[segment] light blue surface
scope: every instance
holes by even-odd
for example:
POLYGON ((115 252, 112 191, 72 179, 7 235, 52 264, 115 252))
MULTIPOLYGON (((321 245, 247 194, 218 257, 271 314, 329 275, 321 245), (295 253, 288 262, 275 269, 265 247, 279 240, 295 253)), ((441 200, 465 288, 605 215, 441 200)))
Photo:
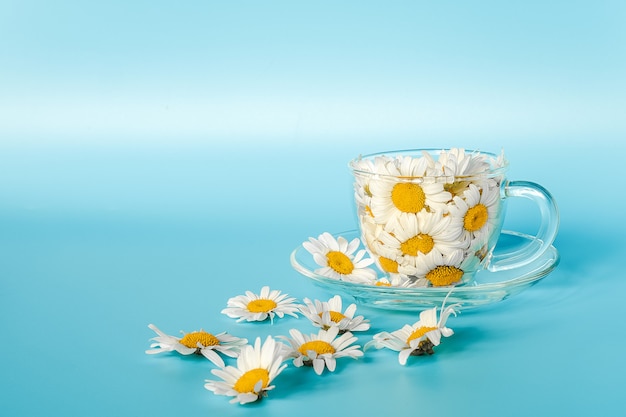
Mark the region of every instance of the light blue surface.
MULTIPOLYGON (((626 105, 625 7, 623 2, 526 2, 514 5, 497 2, 341 2, 265 2, 107 3, 4 1, 0 6, 0 415, 126 416, 221 415, 289 416, 407 414, 447 416, 614 415, 622 414, 626 339, 621 330, 626 286, 622 263, 626 251, 622 185, 626 105), (151 322, 170 334, 202 328, 249 338, 286 334, 290 328, 315 331, 304 319, 285 318, 274 323, 239 324, 220 313, 228 298, 267 285, 299 298, 330 298, 289 266, 289 252, 310 236, 356 228, 348 161, 359 154, 394 149, 449 146, 506 151, 511 162, 510 179, 540 182, 554 194, 561 211, 561 228, 555 244, 563 257, 558 269, 528 291, 496 305, 462 313, 448 322, 455 331, 429 358, 413 358, 402 368, 391 350, 369 351, 363 359, 338 361, 338 371, 317 377, 310 369, 287 368, 278 378, 268 400, 240 407, 202 388, 213 364, 201 358, 143 354, 154 334, 146 327, 151 322)), ((377 331, 394 330, 417 319, 413 314, 358 308, 374 325, 358 339, 362 345, 377 331)), ((537 214, 524 202, 510 202, 505 228, 533 233, 537 214)))

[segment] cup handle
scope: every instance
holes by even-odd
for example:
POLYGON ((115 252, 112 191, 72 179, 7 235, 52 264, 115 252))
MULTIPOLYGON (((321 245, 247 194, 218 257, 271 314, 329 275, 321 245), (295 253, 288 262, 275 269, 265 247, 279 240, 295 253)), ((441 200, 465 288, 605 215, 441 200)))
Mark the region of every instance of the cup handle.
POLYGON ((494 272, 516 268, 529 264, 540 257, 552 244, 555 240, 559 225, 559 213, 554 199, 547 189, 536 183, 525 181, 510 181, 503 184, 502 191, 503 198, 516 197, 520 197, 529 199, 535 202, 540 209, 541 221, 539 229, 534 239, 517 249, 504 253, 500 253, 492 257, 486 269, 494 272))

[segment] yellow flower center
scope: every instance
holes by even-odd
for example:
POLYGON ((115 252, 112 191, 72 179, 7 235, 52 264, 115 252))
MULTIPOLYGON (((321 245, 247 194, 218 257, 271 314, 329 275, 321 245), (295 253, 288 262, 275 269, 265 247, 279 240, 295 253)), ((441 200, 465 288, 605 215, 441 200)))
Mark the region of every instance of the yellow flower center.
POLYGON ((262 388, 268 387, 269 381, 269 372, 265 369, 261 368, 257 368, 248 371, 241 376, 235 383, 233 388, 240 393, 249 393, 253 392, 258 393, 254 391, 255 385, 260 381, 262 381, 262 388))
POLYGON ((404 255, 417 256, 418 251, 424 254, 428 253, 432 250, 434 246, 434 240, 430 235, 421 233, 401 243, 400 248, 404 255))
POLYGON ((318 355, 322 354, 335 353, 334 347, 330 344, 324 341, 318 340, 314 340, 305 343, 301 345, 299 349, 298 349, 301 354, 306 355, 308 351, 315 351, 318 355))
POLYGON ((383 270, 390 273, 398 273, 398 268, 399 266, 397 262, 388 258, 384 257, 380 256, 382 257, 379 257, 379 262, 383 270))
POLYGON ((464 218, 464 228, 470 232, 474 232, 480 230, 484 226, 488 219, 488 211, 486 206, 482 204, 478 204, 468 210, 464 218))
POLYGON ((425 334, 429 332, 437 329, 437 327, 430 327, 422 326, 415 330, 407 339, 406 343, 409 344, 413 340, 418 339, 425 335, 425 334))
POLYGON ((370 190, 369 184, 365 184, 363 189, 366 196, 372 197, 372 194, 370 190))
POLYGON ((198 343, 205 347, 219 345, 220 343, 217 337, 211 334, 204 331, 198 331, 185 334, 178 342, 187 347, 192 348, 198 348, 198 343))
POLYGON ((423 189, 418 184, 410 183, 398 183, 393 188, 391 194, 391 200, 395 207, 402 212, 411 213, 419 213, 425 206, 426 197, 423 189))
POLYGON ((428 272, 425 277, 430 281, 433 286, 446 286, 460 281, 464 273, 462 270, 456 267, 447 265, 441 265, 428 272))
MULTIPOLYGON (((329 310, 331 322, 332 321, 336 323, 338 323, 343 319, 347 317, 340 312, 334 311, 330 311, 329 310)), ((322 317, 323 313, 324 312, 320 312, 319 315, 320 319, 322 317)))
POLYGON ((343 253, 339 251, 330 251, 326 256, 327 258, 328 266, 338 273, 344 275, 349 275, 354 269, 354 265, 348 256, 343 253))
POLYGON ((372 218, 375 217, 372 210, 370 206, 368 205, 369 206, 365 206, 365 211, 368 215, 372 217, 372 218))
POLYGON ((275 301, 268 299, 257 299, 250 301, 247 305, 247 307, 250 312, 257 313, 267 313, 271 311, 277 307, 277 305, 275 301))
POLYGON ((390 287, 392 286, 391 283, 382 281, 377 281, 375 284, 375 286, 384 287, 390 287))

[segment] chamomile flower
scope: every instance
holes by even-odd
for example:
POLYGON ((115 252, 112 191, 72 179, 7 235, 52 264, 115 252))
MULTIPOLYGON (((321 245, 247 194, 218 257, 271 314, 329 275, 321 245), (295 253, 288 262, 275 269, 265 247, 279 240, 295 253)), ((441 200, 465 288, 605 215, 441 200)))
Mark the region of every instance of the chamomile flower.
POLYGON ((229 402, 243 404, 256 401, 267 395, 267 391, 272 390, 274 386, 270 385, 276 376, 280 374, 287 365, 283 364, 283 358, 281 354, 282 345, 276 341, 270 335, 261 346, 261 339, 257 338, 253 346, 247 345, 242 348, 241 353, 237 359, 237 366, 228 366, 212 370, 211 373, 222 379, 222 381, 206 380, 205 388, 213 392, 217 395, 222 395, 235 397, 229 402))
POLYGON ((338 327, 341 334, 347 331, 364 331, 370 328, 369 320, 365 320, 363 316, 354 316, 357 308, 356 304, 350 304, 342 313, 342 298, 338 295, 336 295, 329 300, 324 302, 317 300, 312 301, 306 297, 303 301, 305 305, 301 306, 301 313, 308 318, 314 326, 327 330, 331 327, 338 327))
POLYGON ((447 209, 446 203, 450 201, 452 196, 449 192, 445 191, 443 183, 425 181, 422 175, 417 175, 411 171, 402 169, 407 164, 399 166, 395 172, 382 173, 369 181, 369 189, 372 195, 371 202, 371 210, 375 221, 380 224, 386 223, 402 213, 410 213, 415 214, 425 209, 432 211, 438 210, 445 213, 447 209))
POLYGON ((165 352, 175 351, 183 355, 198 354, 202 355, 219 367, 224 367, 224 362, 217 352, 230 357, 238 357, 241 347, 247 344, 247 339, 235 337, 226 333, 212 334, 202 330, 184 334, 182 338, 168 335, 163 332, 154 325, 149 323, 148 327, 157 333, 159 336, 150 339, 155 342, 150 345, 151 349, 145 351, 148 354, 154 354, 165 352))
POLYGON ((357 358, 363 356, 363 352, 360 349, 360 345, 352 345, 358 339, 353 336, 351 332, 347 332, 338 337, 339 329, 336 325, 326 330, 321 329, 318 334, 304 335, 297 329, 290 330, 291 338, 282 337, 288 342, 290 346, 284 345, 284 358, 293 358, 293 363, 296 367, 300 367, 304 365, 313 367, 316 374, 321 375, 326 367, 330 372, 334 372, 336 365, 336 359, 343 357, 357 358))
POLYGON ((444 254, 464 247, 464 242, 459 239, 463 232, 461 219, 450 216, 445 216, 440 212, 431 213, 423 211, 415 215, 404 213, 396 218, 398 220, 388 224, 384 232, 380 234, 379 239, 381 243, 391 250, 398 250, 402 259, 398 263, 415 266, 417 256, 428 254, 434 247, 444 254))
POLYGON ((277 290, 270 290, 269 286, 264 286, 258 295, 246 290, 245 295, 240 295, 230 298, 227 303, 227 307, 220 312, 232 318, 238 318, 237 322, 246 321, 264 321, 269 317, 271 322, 277 316, 282 319, 286 314, 297 317, 298 306, 295 302, 296 298, 291 298, 277 290))
POLYGON ((383 271, 390 275, 398 275, 402 277, 407 277, 415 274, 416 270, 415 266, 409 263, 409 259, 404 258, 399 247, 393 247, 385 244, 380 240, 375 240, 370 243, 371 250, 375 257, 376 266, 382 271, 383 271))
POLYGON ((444 308, 445 300, 441 307, 439 318, 437 312, 437 307, 420 312, 420 319, 412 325, 405 325, 400 329, 390 333, 384 332, 374 335, 373 339, 365 345, 365 350, 374 347, 378 349, 387 348, 399 352, 398 360, 401 365, 405 365, 409 356, 417 356, 434 353, 433 347, 439 345, 442 337, 450 337, 454 331, 446 326, 446 322, 451 313, 456 315, 454 308, 459 306, 455 304, 444 308))
POLYGON ((365 249, 357 250, 360 245, 360 239, 356 238, 349 242, 340 235, 336 240, 330 233, 326 232, 320 235, 317 239, 310 237, 308 241, 302 244, 307 251, 312 254, 315 261, 321 268, 316 269, 315 272, 321 275, 335 279, 360 283, 371 283, 376 279, 377 275, 375 271, 369 267, 374 261, 373 259, 364 257, 367 253, 365 249))
POLYGON ((448 150, 442 150, 439 155, 436 165, 438 173, 441 175, 455 177, 469 177, 483 173, 490 169, 490 165, 485 154, 478 152, 467 152, 462 148, 453 148, 448 150))
POLYGON ((464 271, 468 269, 468 263, 472 261, 471 257, 466 258, 463 250, 458 249, 448 254, 443 254, 437 249, 433 249, 429 254, 419 257, 416 261, 416 272, 415 276, 418 280, 423 279, 427 280, 432 286, 439 287, 459 284, 465 280, 464 271))
POLYGON ((371 177, 369 174, 365 175, 362 173, 369 173, 376 172, 390 162, 391 158, 384 156, 378 156, 373 159, 359 159, 354 161, 351 166, 355 173, 355 182, 354 186, 355 194, 355 200, 359 209, 359 215, 364 216, 366 221, 373 218, 370 205, 371 197, 371 193, 369 189, 369 181, 371 177))
MULTIPOLYGON (((450 206, 450 215, 458 219, 462 219, 463 231, 466 240, 472 240, 491 235, 491 231, 498 222, 500 195, 498 187, 491 187, 486 184, 480 188, 473 184, 469 184, 468 188, 463 194, 463 196, 455 196, 453 200, 455 204, 450 206)), ((478 246, 482 246, 486 242, 481 242, 478 246)))

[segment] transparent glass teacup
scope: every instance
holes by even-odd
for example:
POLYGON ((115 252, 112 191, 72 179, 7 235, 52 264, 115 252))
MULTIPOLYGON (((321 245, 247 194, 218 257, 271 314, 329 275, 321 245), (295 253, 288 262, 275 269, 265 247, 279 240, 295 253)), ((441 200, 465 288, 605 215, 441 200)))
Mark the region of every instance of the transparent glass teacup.
POLYGON ((453 148, 449 149, 418 149, 371 154, 358 157, 349 163, 355 179, 354 185, 357 213, 362 242, 380 269, 389 275, 389 285, 408 287, 441 287, 469 284, 478 270, 485 269, 495 271, 517 268, 532 262, 542 255, 552 244, 558 231, 559 217, 557 206, 551 194, 539 184, 523 181, 509 181, 506 177, 508 163, 503 154, 497 154, 453 148), (526 246, 497 259, 492 255, 502 229, 507 198, 522 197, 534 201, 540 209, 541 219, 538 233, 526 246))

